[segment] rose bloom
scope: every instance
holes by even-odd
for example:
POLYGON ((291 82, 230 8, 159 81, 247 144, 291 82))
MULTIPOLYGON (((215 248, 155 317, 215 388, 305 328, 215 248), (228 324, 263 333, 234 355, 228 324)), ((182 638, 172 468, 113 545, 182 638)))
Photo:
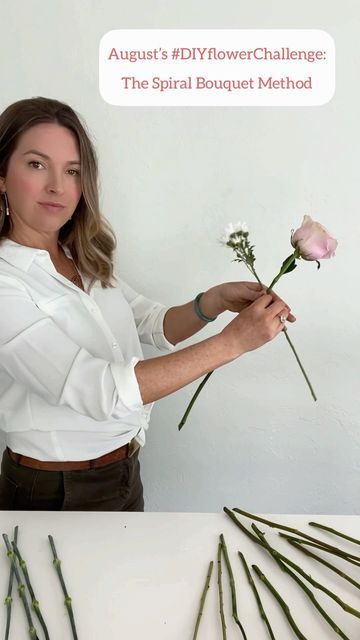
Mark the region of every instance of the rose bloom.
POLYGON ((332 257, 333 256, 338 243, 320 223, 313 221, 309 215, 304 215, 303 221, 301 225, 291 236, 291 243, 294 248, 298 248, 303 259, 313 261, 332 257))

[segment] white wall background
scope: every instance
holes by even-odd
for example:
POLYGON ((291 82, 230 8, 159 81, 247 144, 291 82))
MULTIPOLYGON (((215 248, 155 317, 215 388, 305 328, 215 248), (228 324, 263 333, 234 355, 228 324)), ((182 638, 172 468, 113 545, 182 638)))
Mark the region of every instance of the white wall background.
MULTIPOLYGON (((360 233, 358 201, 359 147, 359 48, 360 9, 356 0, 338 3, 322 0, 293 3, 282 0, 248 2, 203 0, 141 1, 130 3, 123 0, 87 1, 1 0, 1 110, 14 101, 40 95, 64 100, 84 116, 96 146, 100 160, 102 208, 118 234, 118 263, 122 276, 137 290, 168 305, 181 304, 207 288, 222 281, 250 279, 244 266, 231 262, 233 255, 216 242, 228 221, 247 220, 256 249, 258 271, 266 282, 271 280, 289 251, 289 234, 307 212, 326 226, 340 241, 335 260, 324 261, 319 272, 312 263, 301 263, 294 273, 282 279, 276 290, 292 307, 299 320, 289 330, 318 395, 318 403, 314 403, 283 336, 215 372, 199 398, 183 430, 179 434, 176 427, 198 383, 191 385, 156 404, 146 446, 141 455, 147 510, 174 511, 220 511, 225 504, 260 512, 359 513, 360 467, 359 320, 358 252, 360 233), (336 94, 329 104, 318 107, 161 108, 157 107, 120 108, 105 104, 98 91, 98 44, 104 32, 119 28, 318 28, 329 32, 335 40, 337 56, 336 94)), ((186 345, 217 332, 233 317, 230 312, 182 345, 186 345)))

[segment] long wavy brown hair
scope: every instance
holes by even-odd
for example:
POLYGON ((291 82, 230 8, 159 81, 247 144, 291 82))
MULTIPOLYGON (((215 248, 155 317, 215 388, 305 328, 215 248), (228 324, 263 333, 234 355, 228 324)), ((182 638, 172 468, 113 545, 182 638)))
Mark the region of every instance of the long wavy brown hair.
MULTIPOLYGON (((111 281, 117 279, 114 274, 113 253, 116 247, 116 236, 110 224, 100 211, 99 206, 98 179, 98 163, 96 153, 85 124, 80 115, 68 105, 57 100, 43 97, 37 97, 18 101, 8 106, 0 116, 0 177, 6 177, 9 160, 16 147, 19 137, 28 129, 40 123, 55 123, 66 127, 76 135, 80 151, 82 195, 71 219, 64 224, 59 231, 58 240, 69 248, 79 270, 90 279, 89 289, 97 279, 101 282, 102 288, 114 287, 111 281)), ((11 230, 11 216, 5 216, 4 200, 1 196, 0 217, 0 243, 2 237, 8 237, 11 230)))

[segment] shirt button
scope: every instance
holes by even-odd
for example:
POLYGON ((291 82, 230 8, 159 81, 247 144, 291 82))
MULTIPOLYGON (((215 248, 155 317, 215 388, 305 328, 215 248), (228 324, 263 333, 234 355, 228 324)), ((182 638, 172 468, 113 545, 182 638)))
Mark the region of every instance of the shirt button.
POLYGON ((118 343, 114 341, 112 344, 113 349, 117 349, 119 347, 118 343))

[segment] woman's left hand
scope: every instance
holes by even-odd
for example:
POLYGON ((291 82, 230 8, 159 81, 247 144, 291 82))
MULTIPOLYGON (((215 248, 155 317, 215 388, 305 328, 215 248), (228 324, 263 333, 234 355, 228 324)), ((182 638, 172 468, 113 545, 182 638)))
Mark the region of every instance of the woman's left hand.
MULTIPOLYGON (((250 304, 256 300, 266 292, 266 286, 253 282, 227 282, 213 287, 203 294, 200 302, 201 310, 205 315, 214 316, 219 314, 227 310, 232 312, 239 313, 250 304)), ((290 313, 290 307, 284 302, 288 309, 289 313, 287 320, 293 322, 297 319, 290 313)), ((271 292, 272 297, 277 300, 283 300, 272 291, 271 292)))

